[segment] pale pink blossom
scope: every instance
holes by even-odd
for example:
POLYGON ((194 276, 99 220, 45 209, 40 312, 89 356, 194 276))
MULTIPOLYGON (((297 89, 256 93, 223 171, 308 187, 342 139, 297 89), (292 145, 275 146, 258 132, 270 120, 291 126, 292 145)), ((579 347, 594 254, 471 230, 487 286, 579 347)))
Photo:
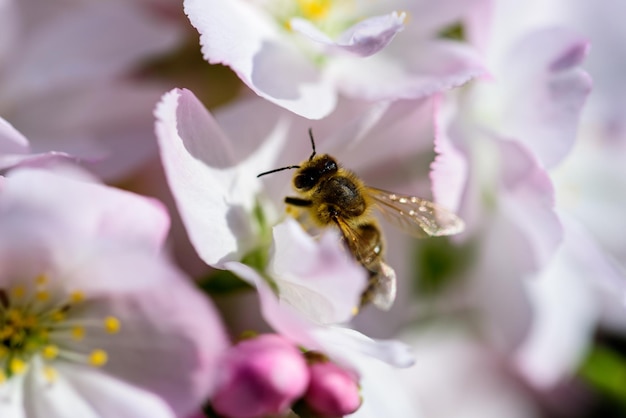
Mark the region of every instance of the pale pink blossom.
POLYGON ((287 133, 304 124, 303 120, 283 111, 277 111, 260 100, 237 106, 220 118, 223 125, 217 122, 188 90, 175 90, 165 95, 157 110, 157 133, 168 181, 193 244, 203 260, 214 267, 231 270, 258 289, 264 318, 275 330, 307 348, 317 350, 349 362, 349 350, 360 350, 394 364, 407 366, 411 363, 411 357, 400 343, 375 341, 351 330, 336 326, 351 318, 365 284, 365 271, 343 249, 337 231, 328 230, 317 240, 305 233, 300 225, 290 219, 279 223, 284 216, 279 214, 271 197, 284 195, 285 181, 278 187, 265 186, 255 175, 274 167, 284 149, 289 156, 292 151, 284 145, 288 138, 287 133), (255 251, 268 257, 265 265, 244 265, 241 261, 255 251), (242 115, 254 115, 245 125, 241 123, 242 115), (259 142, 258 132, 264 132, 265 139, 259 142), (267 281, 269 280, 278 292, 278 297, 267 281))
MULTIPOLYGON (((468 91, 446 96, 441 105, 436 144, 439 155, 434 163, 432 176, 434 193, 438 200, 458 210, 467 224, 467 232, 458 243, 475 247, 475 259, 462 284, 453 291, 454 309, 470 306, 476 309, 490 333, 493 344, 508 350, 520 343, 524 338, 532 319, 532 308, 523 280, 542 271, 553 257, 563 239, 563 228, 554 208, 554 188, 547 168, 558 164, 572 148, 575 140, 579 114, 590 87, 588 76, 578 68, 586 50, 586 41, 564 29, 552 28, 528 33, 513 38, 507 48, 501 47, 486 50, 492 64, 493 78, 472 85, 468 91), (526 59, 532 52, 533 60, 526 59)), ((514 22, 515 14, 508 17, 514 22)))
POLYGON ((158 202, 102 185, 41 170, 14 169, 2 181, 0 192, 0 273, 3 329, 0 366, 3 382, 0 386, 0 415, 14 417, 132 417, 145 416, 171 418, 195 412, 212 392, 218 357, 228 344, 221 322, 210 302, 196 290, 187 279, 159 253, 168 227, 168 216, 158 202), (14 345, 17 337, 26 339, 14 345))
POLYGON ((476 55, 466 44, 438 38, 438 32, 462 20, 471 8, 483 2, 450 0, 437 2, 396 0, 384 2, 271 1, 256 1, 236 0, 226 3, 215 1, 185 0, 185 12, 198 31, 205 60, 230 66, 256 94, 299 115, 312 119, 324 118, 335 109, 339 94, 368 100, 413 99, 427 96, 435 92, 457 86, 484 72, 476 55))
POLYGON ((137 2, 116 1, 98 2, 47 2, 39 0, 4 0, 2 7, 2 39, 0 47, 0 114, 28 138, 34 153, 53 151, 68 153, 85 161, 91 169, 108 179, 120 178, 156 153, 152 129, 151 109, 162 93, 162 88, 130 79, 131 75, 143 66, 146 60, 172 49, 180 40, 180 28, 137 2))

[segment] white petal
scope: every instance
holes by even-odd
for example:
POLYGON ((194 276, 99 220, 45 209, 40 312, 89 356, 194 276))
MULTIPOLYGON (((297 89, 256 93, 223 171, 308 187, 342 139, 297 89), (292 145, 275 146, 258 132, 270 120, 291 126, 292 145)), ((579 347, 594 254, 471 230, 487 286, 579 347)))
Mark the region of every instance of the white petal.
POLYGON ((251 283, 255 284, 260 298, 263 317, 272 328, 282 335, 307 348, 321 351, 351 367, 356 367, 350 360, 352 353, 356 352, 373 357, 397 367, 408 367, 415 362, 408 346, 398 341, 388 340, 373 340, 358 332, 350 329, 334 326, 323 326, 317 325, 305 319, 296 308, 286 303, 282 303, 262 277, 255 271, 249 267, 240 263, 231 262, 226 265, 230 270, 251 283))
POLYGON ((256 177, 264 166, 274 160, 285 138, 285 124, 277 124, 267 140, 250 155, 243 156, 235 150, 236 142, 225 135, 211 115, 189 90, 174 90, 164 95, 155 112, 157 118, 156 129, 162 159, 169 185, 192 243, 201 258, 208 264, 220 267, 225 261, 239 259, 258 244, 259 237, 252 220, 252 211, 256 203, 256 196, 261 188, 261 183, 256 177))
POLYGON ((272 18, 248 2, 240 0, 231 0, 227 2, 216 0, 184 0, 185 12, 194 26, 198 29, 204 57, 211 63, 220 63, 230 66, 253 91, 262 97, 299 115, 312 119, 320 119, 332 111, 336 103, 336 91, 317 69, 312 60, 296 47, 272 18))
POLYGON ((366 285, 366 274, 364 269, 348 254, 340 241, 339 234, 332 230, 326 231, 318 242, 308 235, 295 220, 289 218, 274 228, 274 250, 269 269, 277 284, 281 300, 293 306, 313 323, 328 324, 346 322, 352 317, 354 308, 359 306, 360 296, 366 285))
POLYGON ((399 36, 383 51, 370 57, 358 59, 350 56, 336 57, 328 64, 327 73, 347 96, 369 100, 402 99, 414 99, 421 98, 462 85, 471 79, 484 74, 485 70, 476 54, 466 46, 458 43, 444 40, 418 41, 399 36))
POLYGON ((583 237, 572 236, 571 229, 562 247, 555 255, 551 263, 539 277, 526 283, 531 296, 534 315, 529 334, 515 355, 517 365, 530 382, 542 389, 552 387, 564 379, 571 377, 582 360, 592 340, 598 316, 598 308, 592 282, 588 278, 600 276, 603 272, 598 271, 595 265, 599 264, 589 252, 579 253, 577 247, 587 247, 575 242, 583 237))
POLYGON ((47 171, 23 169, 10 172, 4 187, 3 210, 8 211, 18 210, 45 214, 46 219, 51 216, 70 231, 78 231, 89 236, 104 239, 118 239, 130 245, 136 245, 155 252, 160 248, 169 227, 169 219, 163 206, 157 201, 107 186, 67 178, 47 171), (76 208, 76 211, 68 211, 68 207, 76 208))
POLYGON ((84 418, 106 418, 110 417, 129 418, 143 417, 166 418, 175 418, 175 415, 167 405, 155 395, 108 376, 101 372, 82 365, 62 364, 55 366, 57 377, 52 383, 45 378, 41 365, 38 360, 34 360, 25 383, 25 404, 28 417, 65 418, 72 416, 84 418))
POLYGON ((394 12, 390 14, 372 17, 361 21, 344 31, 335 42, 309 21, 301 18, 294 18, 290 20, 290 25, 293 30, 302 34, 314 41, 327 46, 330 53, 334 50, 348 52, 357 56, 364 57, 372 55, 378 52, 387 46, 398 32, 402 30, 405 14, 394 12))

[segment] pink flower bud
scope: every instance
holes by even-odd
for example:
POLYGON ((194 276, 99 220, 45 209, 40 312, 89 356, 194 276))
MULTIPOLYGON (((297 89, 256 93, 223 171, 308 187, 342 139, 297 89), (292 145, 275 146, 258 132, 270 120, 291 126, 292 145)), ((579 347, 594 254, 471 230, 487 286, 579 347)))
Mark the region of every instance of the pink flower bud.
POLYGON ((310 409, 323 416, 335 417, 342 416, 353 413, 360 407, 361 401, 357 379, 354 374, 329 361, 317 362, 310 365, 310 383, 304 398, 310 409))
POLYGON ((232 418, 252 418, 285 413, 294 401, 303 395, 309 381, 309 371, 302 353, 289 341, 277 335, 267 334, 243 341, 231 348, 225 355, 218 374, 215 393, 212 400, 212 408, 221 415, 232 418))

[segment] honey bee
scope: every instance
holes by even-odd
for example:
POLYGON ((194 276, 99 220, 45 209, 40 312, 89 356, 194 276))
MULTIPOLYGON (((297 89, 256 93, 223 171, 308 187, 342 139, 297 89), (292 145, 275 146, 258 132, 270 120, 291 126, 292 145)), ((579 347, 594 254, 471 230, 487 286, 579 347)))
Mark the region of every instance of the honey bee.
POLYGON ((296 169, 292 182, 293 186, 299 197, 285 197, 285 204, 305 209, 314 224, 319 227, 334 226, 338 228, 348 249, 355 259, 367 270, 369 277, 367 286, 361 296, 361 306, 371 303, 383 310, 390 310, 396 296, 396 273, 384 260, 384 241, 380 226, 371 209, 376 209, 391 223, 411 235, 420 238, 449 235, 461 232, 464 228, 464 222, 453 213, 430 201, 418 197, 394 193, 368 186, 354 173, 340 166, 334 158, 327 154, 317 155, 311 128, 309 133, 312 149, 310 157, 299 165, 286 166, 261 173, 257 177, 285 170, 296 169))

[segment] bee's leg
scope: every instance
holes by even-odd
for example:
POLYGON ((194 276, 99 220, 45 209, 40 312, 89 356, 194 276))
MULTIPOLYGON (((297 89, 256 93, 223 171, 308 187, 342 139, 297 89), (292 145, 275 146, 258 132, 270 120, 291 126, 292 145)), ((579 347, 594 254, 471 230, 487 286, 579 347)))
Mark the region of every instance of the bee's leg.
POLYGON ((290 205, 302 207, 309 207, 311 206, 313 202, 311 200, 303 199, 295 197, 285 197, 285 203, 290 205))

